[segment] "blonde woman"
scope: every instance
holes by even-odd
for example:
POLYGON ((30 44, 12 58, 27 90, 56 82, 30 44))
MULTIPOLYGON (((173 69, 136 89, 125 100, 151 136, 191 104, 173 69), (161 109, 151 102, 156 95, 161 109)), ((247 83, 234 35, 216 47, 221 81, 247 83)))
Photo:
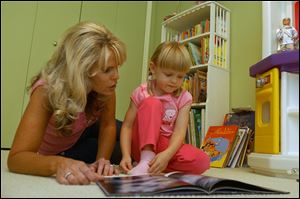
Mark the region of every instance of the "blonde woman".
POLYGON ((8 167, 10 171, 20 173, 44 176, 56 175, 56 180, 63 184, 87 184, 101 179, 103 175, 110 175, 118 173, 112 166, 109 161, 116 142, 115 97, 115 90, 119 77, 118 69, 126 61, 126 54, 125 45, 104 26, 88 22, 81 22, 68 29, 48 63, 33 80, 30 86, 30 100, 18 127, 8 159, 8 167))
POLYGON ((210 162, 209 157, 201 150, 189 144, 183 144, 186 133, 192 100, 191 94, 187 91, 181 89, 182 84, 184 77, 192 64, 189 53, 185 47, 177 42, 164 42, 157 47, 151 58, 150 65, 150 75, 147 83, 142 84, 133 91, 129 107, 122 125, 121 134, 121 139, 122 159, 120 165, 123 170, 130 174, 135 175, 149 173, 156 173, 174 171, 179 171, 198 174, 202 173, 209 168, 210 162), (131 156, 138 163, 133 169, 131 156))

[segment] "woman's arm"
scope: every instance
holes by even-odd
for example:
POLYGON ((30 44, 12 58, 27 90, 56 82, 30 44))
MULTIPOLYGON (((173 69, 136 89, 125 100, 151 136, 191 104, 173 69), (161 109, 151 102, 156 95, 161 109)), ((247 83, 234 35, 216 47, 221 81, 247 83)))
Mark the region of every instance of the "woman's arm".
POLYGON ((58 161, 62 160, 58 157, 38 155, 37 152, 41 143, 44 133, 52 112, 48 109, 49 105, 45 91, 42 87, 38 87, 33 93, 31 97, 17 130, 15 136, 8 158, 8 167, 10 171, 22 173, 33 174, 38 175, 49 176, 55 174, 58 161))
POLYGON ((99 130, 98 145, 98 149, 97 156, 96 160, 100 160, 98 159, 103 158, 109 160, 112 154, 116 141, 116 127, 115 112, 116 100, 115 93, 109 100, 107 104, 106 104, 102 113, 99 119, 99 130))
POLYGON ((13 172, 28 174, 46 176, 50 176, 56 174, 56 178, 59 183, 66 184, 88 184, 92 181, 95 181, 101 178, 96 173, 92 172, 84 162, 74 160, 54 155, 50 156, 38 154, 37 152, 41 143, 46 128, 49 120, 52 114, 46 93, 43 87, 38 87, 32 94, 29 102, 19 125, 9 154, 7 163, 8 165, 8 169, 13 172), (73 172, 67 179, 64 177, 67 172, 73 172))

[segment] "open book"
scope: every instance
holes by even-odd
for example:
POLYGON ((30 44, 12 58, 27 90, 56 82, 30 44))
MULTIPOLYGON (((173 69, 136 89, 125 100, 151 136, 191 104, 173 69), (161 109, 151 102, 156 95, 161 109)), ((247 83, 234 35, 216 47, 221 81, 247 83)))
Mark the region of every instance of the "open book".
POLYGON ((203 195, 228 194, 226 195, 235 194, 288 194, 288 192, 278 191, 234 180, 218 178, 209 176, 189 174, 177 172, 172 172, 164 175, 149 175, 105 177, 103 180, 97 182, 97 184, 107 196, 131 196, 164 195, 203 195))

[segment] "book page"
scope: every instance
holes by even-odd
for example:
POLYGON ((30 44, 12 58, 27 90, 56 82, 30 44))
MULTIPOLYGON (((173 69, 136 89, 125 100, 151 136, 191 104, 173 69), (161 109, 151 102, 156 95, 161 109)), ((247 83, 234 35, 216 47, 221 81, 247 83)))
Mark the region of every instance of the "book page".
POLYGON ((133 176, 111 177, 107 177, 102 180, 98 181, 97 184, 104 193, 108 196, 129 196, 146 195, 150 196, 157 195, 184 195, 193 194, 197 195, 216 194, 238 194, 242 193, 253 194, 263 194, 284 193, 288 192, 277 191, 254 185, 235 180, 225 179, 214 177, 193 174, 189 174, 177 172, 173 172, 165 175, 147 175, 133 176))
POLYGON ((209 192, 210 192, 215 184, 221 181, 222 181, 222 179, 214 177, 205 176, 201 175, 188 174, 180 173, 173 173, 167 176, 177 179, 185 182, 190 184, 198 186, 209 192))
POLYGON ((275 193, 286 194, 289 192, 285 192, 262 187, 260 186, 254 185, 240 181, 228 179, 219 178, 210 176, 206 176, 193 174, 175 173, 172 174, 168 176, 185 182, 191 184, 195 185, 202 188, 203 189, 207 190, 208 195, 209 194, 236 194, 240 193, 255 194, 273 194, 275 193))
POLYGON ((102 190, 106 195, 112 195, 121 196, 134 195, 138 194, 141 195, 145 195, 162 192, 164 191, 173 190, 179 187, 190 186, 186 183, 173 178, 169 178, 162 175, 141 175, 131 176, 122 176, 106 177, 102 180, 97 182, 97 184, 102 190))

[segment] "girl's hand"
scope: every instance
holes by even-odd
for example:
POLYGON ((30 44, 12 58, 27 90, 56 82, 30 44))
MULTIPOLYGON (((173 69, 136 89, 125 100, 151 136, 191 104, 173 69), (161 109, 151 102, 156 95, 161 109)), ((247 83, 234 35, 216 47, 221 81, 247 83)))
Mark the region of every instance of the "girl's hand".
POLYGON ((88 166, 94 171, 98 173, 99 175, 104 176, 119 175, 119 173, 120 173, 118 168, 111 164, 110 165, 110 161, 103 158, 100 158, 100 159, 93 163, 88 166))
POLYGON ((168 164, 168 163, 170 159, 169 155, 167 153, 161 152, 162 153, 158 153, 149 163, 149 167, 150 167, 148 171, 153 174, 158 174, 162 172, 167 168, 168 164))
POLYGON ((123 157, 120 163, 120 165, 121 169, 122 169, 127 173, 133 168, 131 162, 131 160, 132 162, 131 157, 123 158, 125 157, 123 157))
POLYGON ((95 182, 103 179, 103 177, 92 170, 88 165, 81 161, 71 159, 67 158, 63 158, 62 161, 59 162, 56 173, 56 179, 59 183, 69 185, 86 185, 91 183, 89 182, 95 182))

